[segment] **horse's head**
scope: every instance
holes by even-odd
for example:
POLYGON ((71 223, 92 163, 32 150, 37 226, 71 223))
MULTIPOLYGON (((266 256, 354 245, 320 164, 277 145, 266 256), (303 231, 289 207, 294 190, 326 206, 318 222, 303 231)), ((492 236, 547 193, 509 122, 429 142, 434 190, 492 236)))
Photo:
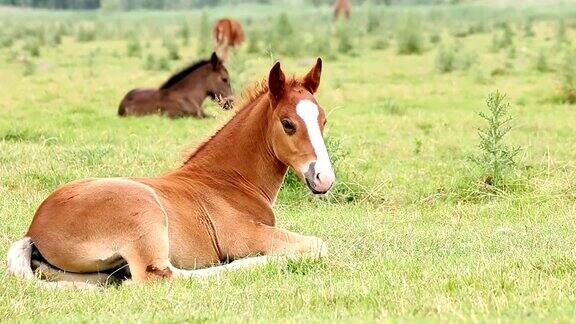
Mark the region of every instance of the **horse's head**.
POLYGON ((204 80, 209 96, 216 100, 224 109, 229 109, 232 105, 234 98, 228 71, 224 65, 223 61, 213 52, 210 59, 210 64, 211 68, 207 76, 204 80))
POLYGON ((325 113, 316 100, 314 95, 319 86, 322 67, 322 62, 319 57, 314 67, 301 79, 287 81, 281 69, 279 62, 274 65, 269 74, 268 84, 270 101, 273 109, 273 118, 271 134, 272 147, 277 158, 290 167, 298 174, 300 178, 305 180, 310 190, 315 194, 324 194, 331 188, 335 180, 335 176, 323 138, 323 132, 326 121, 325 113))

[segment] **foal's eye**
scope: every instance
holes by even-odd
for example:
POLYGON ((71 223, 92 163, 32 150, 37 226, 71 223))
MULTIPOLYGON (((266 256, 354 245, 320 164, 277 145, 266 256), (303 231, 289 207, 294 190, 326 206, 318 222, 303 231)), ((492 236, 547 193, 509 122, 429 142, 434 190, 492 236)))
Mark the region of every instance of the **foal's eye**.
POLYGON ((222 77, 222 81, 225 83, 228 83, 229 81, 230 80, 226 77, 222 77))
POLYGON ((291 120, 286 118, 287 119, 282 119, 281 122, 284 130, 286 134, 290 135, 294 134, 296 130, 296 126, 295 125, 291 120))

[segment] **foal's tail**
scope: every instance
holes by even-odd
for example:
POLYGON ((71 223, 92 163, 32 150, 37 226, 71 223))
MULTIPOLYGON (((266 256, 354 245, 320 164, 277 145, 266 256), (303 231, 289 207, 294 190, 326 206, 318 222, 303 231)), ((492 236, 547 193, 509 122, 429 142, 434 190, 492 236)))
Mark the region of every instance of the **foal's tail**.
POLYGON ((123 99, 119 106, 118 111, 118 115, 122 117, 126 115, 126 111, 124 103, 124 101, 123 99))
POLYGON ((25 237, 13 243, 8 251, 7 258, 7 271, 9 274, 24 280, 31 280, 36 277, 32 268, 33 263, 42 279, 38 281, 39 286, 45 288, 64 288, 91 289, 95 288, 99 285, 104 285, 110 283, 110 277, 104 274, 97 273, 93 274, 80 274, 66 273, 42 262, 38 261, 32 259, 33 249, 33 243, 30 237, 25 237))
POLYGON ((34 274, 31 266, 33 245, 30 237, 25 237, 13 243, 8 251, 7 258, 7 268, 8 273, 15 276, 23 279, 30 280, 34 278, 34 274))

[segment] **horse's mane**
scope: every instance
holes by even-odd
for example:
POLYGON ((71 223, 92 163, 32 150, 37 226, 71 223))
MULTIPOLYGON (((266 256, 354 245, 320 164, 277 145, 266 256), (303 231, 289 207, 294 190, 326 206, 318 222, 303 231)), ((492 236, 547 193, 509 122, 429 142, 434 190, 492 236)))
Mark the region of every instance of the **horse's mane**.
MULTIPOLYGON (((242 110, 261 96, 269 91, 268 79, 266 78, 259 81, 255 82, 251 85, 243 89, 240 99, 235 103, 236 110, 238 111, 242 110)), ((290 88, 301 84, 301 80, 298 79, 294 76, 286 77, 286 87, 290 88)), ((230 120, 234 118, 233 116, 230 120)))
MULTIPOLYGON (((208 138, 190 150, 184 164, 187 164, 192 159, 213 139, 225 128, 225 126, 238 116, 239 112, 250 106, 263 95, 269 92, 268 82, 267 78, 254 83, 243 90, 240 99, 236 102, 234 110, 235 110, 235 114, 223 124, 208 138)), ((286 78, 286 87, 292 87, 301 83, 302 81, 293 76, 291 76, 286 78)))
POLYGON ((206 64, 210 63, 210 60, 201 60, 187 67, 171 76, 167 81, 163 83, 160 89, 168 89, 172 87, 184 79, 190 74, 199 68, 206 64))

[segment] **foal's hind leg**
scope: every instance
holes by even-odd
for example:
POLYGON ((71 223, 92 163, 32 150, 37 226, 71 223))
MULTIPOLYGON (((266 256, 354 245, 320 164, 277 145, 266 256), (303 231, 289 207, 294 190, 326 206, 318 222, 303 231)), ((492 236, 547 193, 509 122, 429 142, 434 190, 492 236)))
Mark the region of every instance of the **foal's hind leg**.
POLYGON ((145 283, 153 280, 165 278, 169 279, 172 277, 171 264, 169 258, 169 243, 167 226, 156 224, 136 241, 130 243, 122 249, 121 255, 127 262, 132 276, 132 280, 136 283, 145 283))
POLYGON ((159 279, 170 279, 174 277, 195 278, 202 278, 218 276, 230 271, 234 271, 263 265, 270 262, 270 257, 266 256, 251 257, 234 261, 225 265, 193 270, 178 269, 172 265, 169 259, 169 245, 167 229, 157 225, 156 229, 143 236, 136 242, 126 248, 122 255, 128 264, 132 277, 133 283, 145 283, 159 279))

